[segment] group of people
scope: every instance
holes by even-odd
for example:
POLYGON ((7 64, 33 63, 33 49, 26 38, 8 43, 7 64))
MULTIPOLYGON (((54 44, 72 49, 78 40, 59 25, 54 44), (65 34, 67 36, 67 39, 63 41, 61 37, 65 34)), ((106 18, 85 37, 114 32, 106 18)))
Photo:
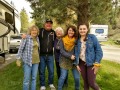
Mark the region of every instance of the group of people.
POLYGON ((28 33, 27 35, 23 35, 22 38, 23 38, 18 51, 16 64, 21 67, 21 62, 23 62, 24 75, 23 86, 23 90, 29 90, 30 87, 31 89, 32 90, 36 90, 36 83, 37 71, 39 71, 40 86, 40 90, 46 90, 45 79, 45 71, 47 66, 48 74, 48 84, 51 90, 56 90, 56 89, 53 83, 54 79, 54 59, 55 61, 58 79, 58 83, 57 90, 61 90, 65 86, 67 87, 69 84, 68 71, 71 70, 73 75, 75 84, 74 83, 75 90, 80 90, 80 75, 82 76, 84 83, 84 90, 89 90, 91 86, 92 90, 101 90, 99 86, 97 85, 96 80, 96 75, 98 70, 101 65, 100 64, 103 54, 101 47, 95 35, 89 34, 88 35, 89 29, 89 25, 85 23, 81 23, 78 28, 78 31, 75 26, 72 25, 67 28, 66 32, 60 27, 56 28, 55 31, 52 29, 53 21, 50 19, 46 19, 44 26, 44 28, 38 29, 38 27, 34 25, 33 26, 29 28, 28 33), (31 78, 31 82, 30 84, 30 80, 31 78))

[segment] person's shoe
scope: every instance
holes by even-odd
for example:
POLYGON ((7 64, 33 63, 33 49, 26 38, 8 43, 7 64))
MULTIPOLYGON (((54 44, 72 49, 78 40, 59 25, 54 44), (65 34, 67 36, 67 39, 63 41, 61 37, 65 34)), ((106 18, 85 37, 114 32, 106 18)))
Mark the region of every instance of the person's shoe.
POLYGON ((40 89, 41 90, 46 90, 46 87, 45 86, 41 86, 40 89))
POLYGON ((49 85, 51 90, 56 90, 55 86, 52 84, 49 85))

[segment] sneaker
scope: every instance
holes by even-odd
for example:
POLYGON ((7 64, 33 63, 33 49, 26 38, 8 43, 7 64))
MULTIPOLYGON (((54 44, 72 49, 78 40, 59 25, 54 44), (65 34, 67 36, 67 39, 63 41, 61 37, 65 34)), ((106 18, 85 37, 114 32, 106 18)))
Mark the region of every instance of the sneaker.
POLYGON ((45 86, 41 86, 40 90, 46 90, 46 87, 45 86))
POLYGON ((55 86, 52 84, 49 85, 51 90, 56 90, 55 86))

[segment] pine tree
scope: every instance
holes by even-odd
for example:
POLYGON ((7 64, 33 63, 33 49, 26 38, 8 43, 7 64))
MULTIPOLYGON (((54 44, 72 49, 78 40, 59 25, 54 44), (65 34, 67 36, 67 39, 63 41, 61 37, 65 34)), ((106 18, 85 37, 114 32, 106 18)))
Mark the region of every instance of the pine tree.
POLYGON ((44 21, 44 19, 45 17, 54 18, 59 24, 64 23, 64 24, 68 24, 72 23, 77 25, 82 22, 89 22, 93 24, 110 24, 114 22, 116 17, 114 16, 116 15, 115 10, 117 8, 116 6, 114 10, 112 7, 118 3, 118 0, 114 0, 115 1, 113 4, 113 0, 43 0, 39 0, 39 2, 33 2, 33 0, 26 0, 30 2, 31 2, 31 7, 33 8, 34 12, 32 13, 34 18, 38 21, 40 22, 44 21))
POLYGON ((29 23, 28 20, 29 22, 28 16, 25 9, 23 8, 20 13, 21 23, 21 32, 23 33, 27 32, 28 27, 29 23))

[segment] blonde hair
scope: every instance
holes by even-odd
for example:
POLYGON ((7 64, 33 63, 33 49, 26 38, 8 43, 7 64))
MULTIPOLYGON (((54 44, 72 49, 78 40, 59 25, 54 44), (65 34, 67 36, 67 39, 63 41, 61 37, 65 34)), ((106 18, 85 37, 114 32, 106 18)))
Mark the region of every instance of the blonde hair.
POLYGON ((39 29, 36 25, 32 25, 32 26, 28 28, 28 35, 31 35, 31 31, 35 28, 37 30, 38 34, 36 35, 39 35, 39 29))
POLYGON ((57 27, 55 30, 55 32, 60 31, 62 31, 62 34, 64 34, 64 32, 62 28, 61 27, 57 27))

